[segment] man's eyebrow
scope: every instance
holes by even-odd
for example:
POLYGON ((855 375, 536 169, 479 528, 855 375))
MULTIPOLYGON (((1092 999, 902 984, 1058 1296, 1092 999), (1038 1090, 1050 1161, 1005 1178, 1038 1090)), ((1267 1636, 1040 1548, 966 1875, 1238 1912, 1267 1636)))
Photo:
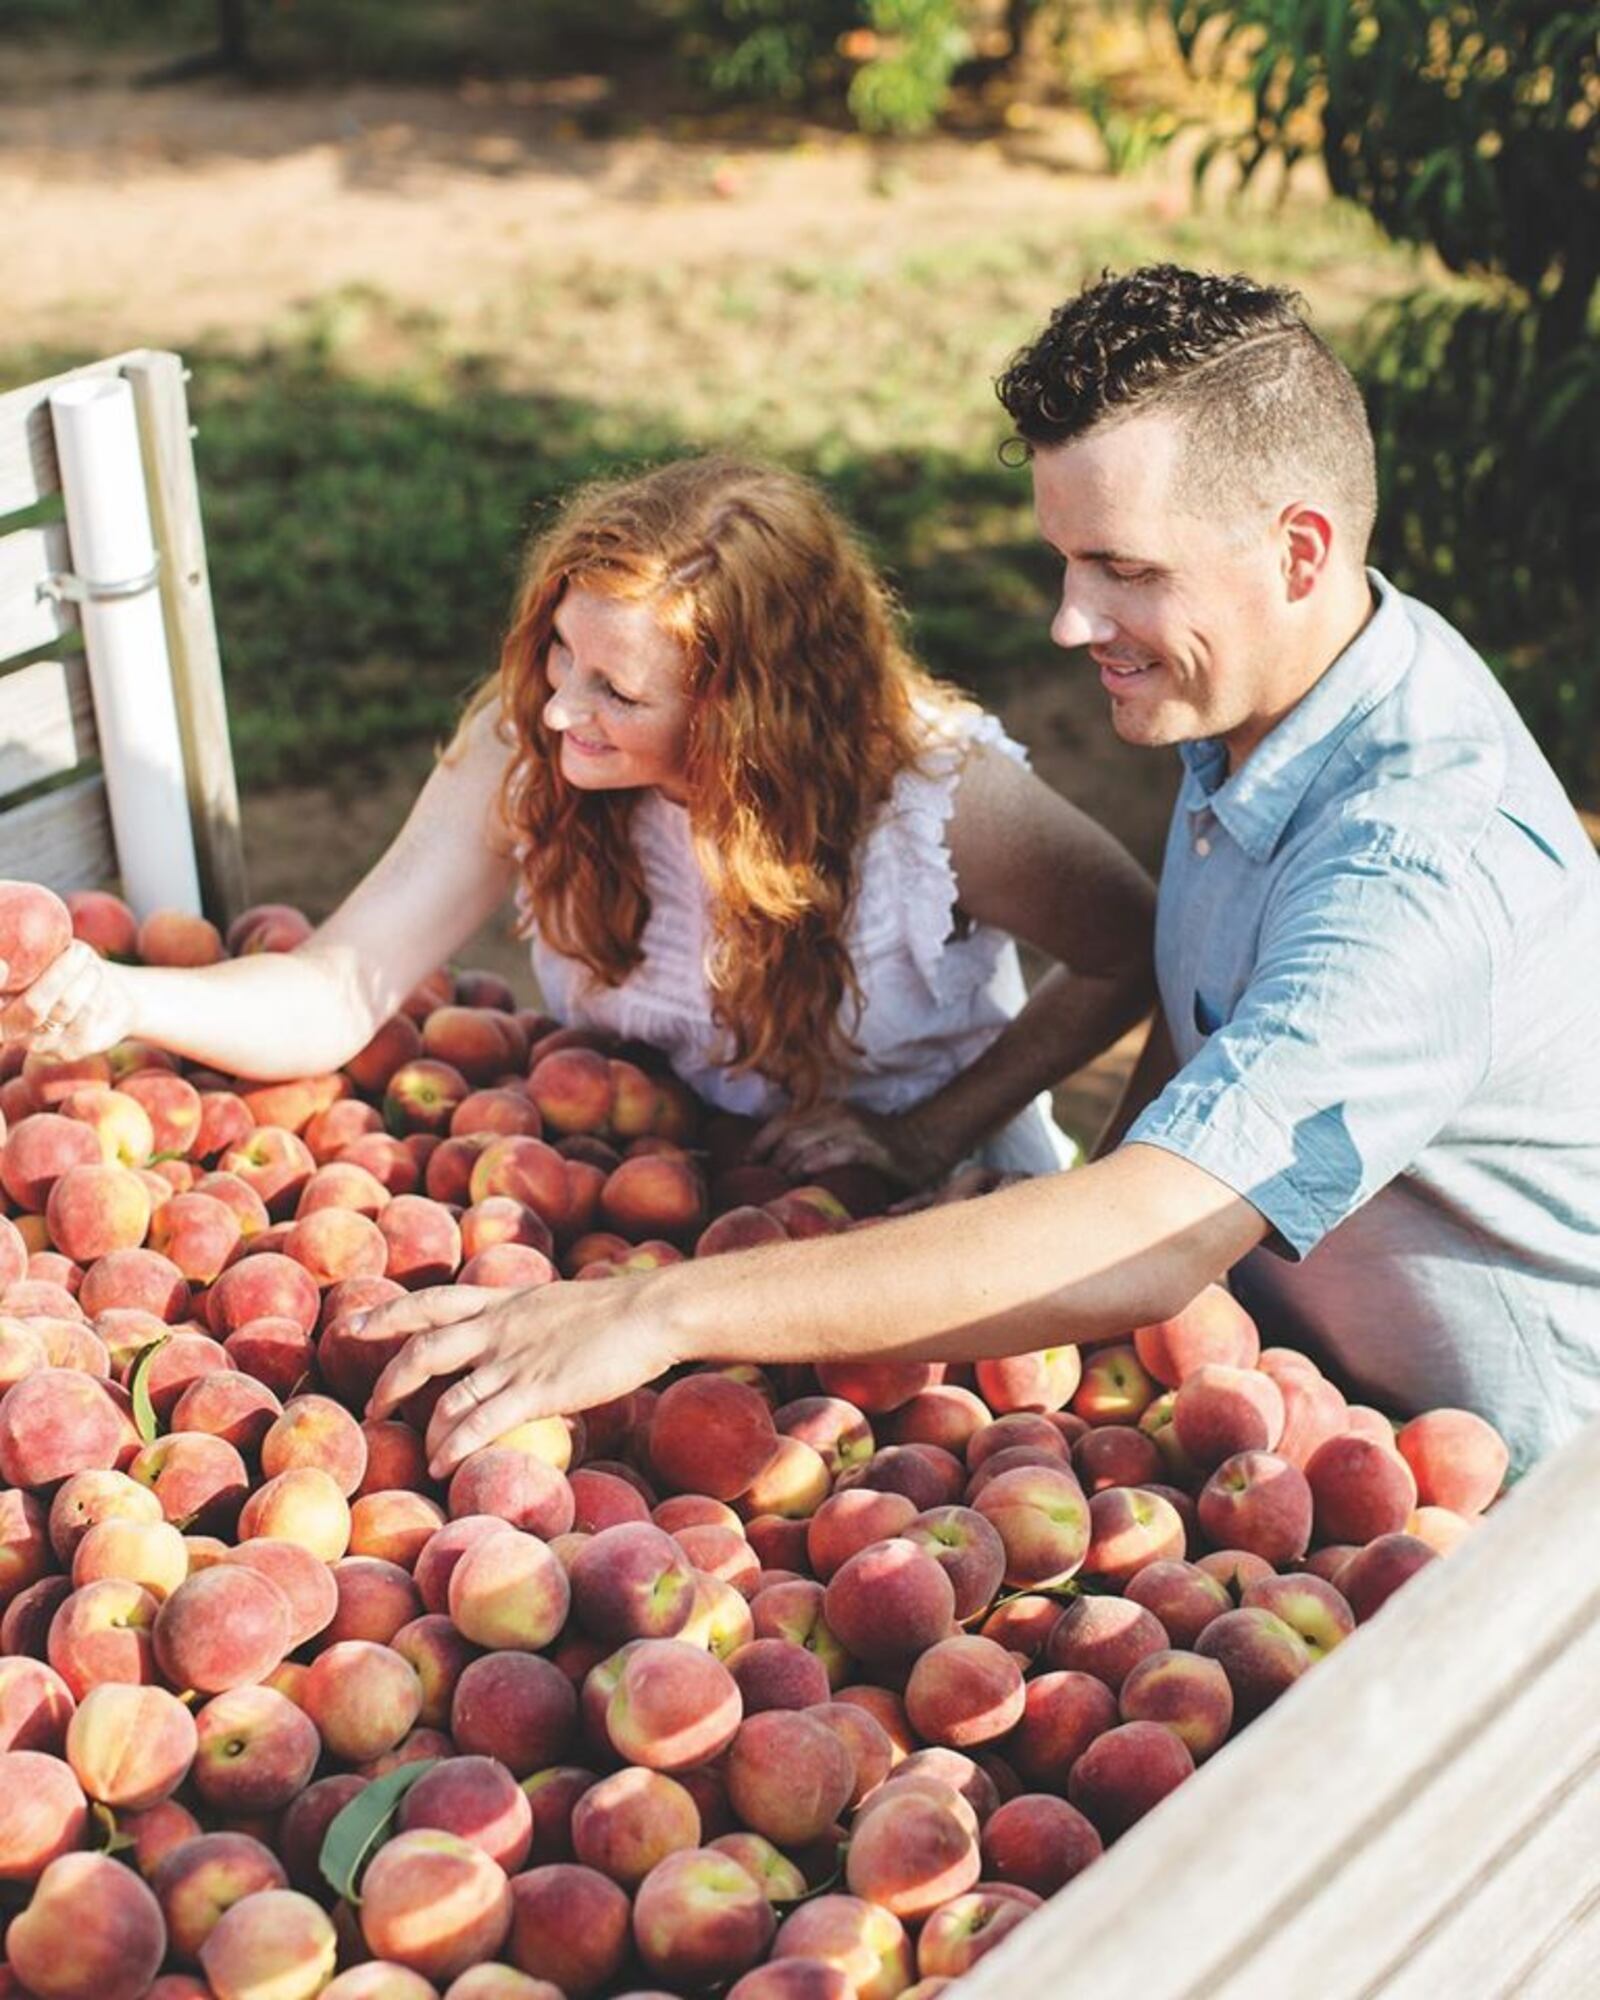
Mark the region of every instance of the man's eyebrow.
POLYGON ((1164 564, 1151 557, 1116 549, 1090 549, 1073 552, 1064 549, 1048 535, 1044 538, 1066 560, 1104 565, 1120 565, 1158 570, 1164 568, 1164 564))

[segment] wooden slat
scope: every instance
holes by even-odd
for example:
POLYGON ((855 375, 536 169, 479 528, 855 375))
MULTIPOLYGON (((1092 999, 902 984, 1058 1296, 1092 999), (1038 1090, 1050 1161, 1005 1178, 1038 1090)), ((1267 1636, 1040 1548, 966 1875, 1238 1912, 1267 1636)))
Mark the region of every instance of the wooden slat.
POLYGON ((0 396, 0 517, 22 510, 60 490, 60 477, 48 404, 49 393, 69 382, 95 376, 120 374, 125 363, 142 355, 145 350, 133 350, 24 386, 0 396))
MULTIPOLYGON (((1496 1968, 1509 1976, 1527 1961, 1536 1942, 1564 1922, 1576 1897, 1550 1832, 1552 1803, 1588 1789, 1590 1817, 1600 1817, 1600 1657, 1600 1621, 1575 1635, 1542 1674, 1532 1675, 1420 1792, 1402 1802, 1370 1840, 1274 1929, 1269 1960, 1288 1991, 1336 1994, 1380 1991, 1396 2000, 1428 2000, 1471 1984, 1440 1971, 1441 1964, 1477 1966, 1483 1993, 1498 1991, 1496 1968), (1528 1875, 1530 1850, 1540 1857, 1534 1878, 1528 1875)), ((1214 1989, 1220 2000, 1249 2000, 1259 1989, 1261 1962, 1254 1958, 1214 1989)), ((1591 1840, 1569 1858, 1600 1854, 1600 1840, 1591 1840)))
POLYGON ((116 863, 103 780, 95 775, 0 814, 0 876, 41 882, 63 894, 77 888, 101 886, 116 879, 116 863))
POLYGON ((1595 1990, 1595 1966, 1600 1960, 1600 1887, 1572 1917, 1556 1937, 1549 1941, 1521 1975, 1521 1983, 1515 1990, 1517 2000, 1591 2000, 1595 1990))
POLYGON ((128 360, 123 368, 133 385, 155 541, 161 555, 161 591, 203 899, 209 916, 223 925, 248 902, 239 810, 219 652, 208 573, 182 363, 177 355, 152 351, 128 360))
POLYGON ((66 527, 60 522, 16 531, 0 539, 0 661, 48 645, 78 626, 78 613, 73 605, 38 596, 38 584, 50 575, 71 568, 66 527))
POLYGON ((67 660, 36 662, 0 678, 0 799, 47 778, 64 775, 97 754, 94 712, 86 662, 78 655, 67 660))
MULTIPOLYGON (((1275 1934, 1351 1869, 1392 1821, 1411 1814, 1412 1838, 1425 1843, 1437 1829, 1422 1807, 1431 1791, 1449 1812, 1449 1772, 1600 1617, 1600 1422, 1532 1471, 1462 1548, 1411 1581, 1388 1606, 964 1979, 962 2000, 1008 2000, 1057 1987, 1069 1971, 1072 1988, 1102 2000, 1200 2000, 1256 1968, 1255 1994, 1310 1990, 1323 2000, 1382 1990, 1366 1983, 1395 1962, 1390 1937, 1357 1983, 1278 1979, 1273 1957, 1275 1934)), ((1572 1911, 1600 1881, 1600 1848, 1567 1855, 1561 1894, 1572 1911)), ((1359 1945, 1366 1914, 1354 1897, 1346 1906, 1348 1928, 1359 1945)), ((1535 1708, 1549 1731, 1570 1727, 1567 1716, 1535 1708)))

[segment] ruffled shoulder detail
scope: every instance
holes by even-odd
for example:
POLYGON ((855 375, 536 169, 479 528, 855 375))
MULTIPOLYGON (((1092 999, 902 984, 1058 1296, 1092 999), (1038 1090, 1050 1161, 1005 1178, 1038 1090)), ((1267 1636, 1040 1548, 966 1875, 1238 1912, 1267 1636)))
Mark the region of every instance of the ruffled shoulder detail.
POLYGON ((946 1005, 983 987, 993 974, 1005 938, 1002 932, 982 926, 957 934, 957 881, 946 836, 964 760, 974 746, 993 746, 1026 766, 1027 753, 992 714, 974 709, 955 713, 924 709, 925 744, 917 760, 898 775, 879 828, 893 861, 891 872, 901 934, 924 981, 936 999, 946 1005))

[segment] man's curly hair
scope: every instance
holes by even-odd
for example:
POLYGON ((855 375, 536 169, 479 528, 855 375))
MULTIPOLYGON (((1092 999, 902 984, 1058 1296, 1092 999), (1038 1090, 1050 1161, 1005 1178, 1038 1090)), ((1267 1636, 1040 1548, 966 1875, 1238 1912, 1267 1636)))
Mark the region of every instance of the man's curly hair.
POLYGON ((1284 497, 1322 499, 1336 507, 1353 553, 1363 558, 1377 505, 1374 450, 1364 405, 1351 375, 1304 319, 1295 293, 1244 277, 1199 273, 1166 263, 1100 279, 1060 306, 1035 340, 1015 355, 995 386, 1026 455, 1083 437, 1099 427, 1159 409, 1183 422, 1184 440, 1178 499, 1184 506, 1208 509, 1275 503, 1284 497))

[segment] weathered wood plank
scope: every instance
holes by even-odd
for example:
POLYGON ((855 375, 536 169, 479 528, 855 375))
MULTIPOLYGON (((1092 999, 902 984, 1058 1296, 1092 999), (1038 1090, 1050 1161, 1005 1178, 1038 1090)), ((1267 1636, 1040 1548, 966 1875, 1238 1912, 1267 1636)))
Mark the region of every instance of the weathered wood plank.
POLYGON ((78 626, 78 612, 73 605, 38 596, 38 586, 46 577, 71 567, 66 527, 60 522, 16 531, 0 539, 0 662, 49 644, 78 626))
POLYGON ((104 782, 97 774, 0 814, 0 876, 44 883, 62 893, 78 888, 101 886, 114 881, 117 873, 104 782))
POLYGON ((0 799, 44 779, 64 775, 97 754, 93 705, 86 663, 80 655, 63 661, 40 661, 0 677, 0 799))
POLYGON ((1580 1909, 1574 1912, 1558 1934, 1546 1943, 1535 1960, 1522 1971, 1520 1985, 1514 1989, 1516 2000, 1593 2000, 1596 1984, 1595 1969, 1600 1960, 1600 1887, 1598 1885, 1580 1909))
POLYGON ((1451 1941, 1484 1932, 1473 1953, 1487 1975, 1501 1941, 1482 1921, 1485 1910, 1501 1901, 1505 1883, 1521 1878, 1529 1839, 1536 1839, 1543 1859, 1540 1879, 1518 1894, 1516 1923, 1503 1927, 1516 1965, 1526 1960, 1539 1936, 1541 1902, 1552 1930, 1583 1895, 1585 1875, 1593 1878, 1600 1842, 1564 1846, 1546 1841, 1543 1826, 1554 1802, 1588 1782, 1600 1814, 1600 1702, 1600 1616, 1594 1616, 1539 1674, 1531 1674, 1437 1772, 1399 1805, 1369 1841, 1276 1926, 1269 1948, 1212 1989, 1220 2000, 1249 2000, 1259 1989, 1263 1956, 1287 1991, 1314 1992, 1323 2000, 1375 1991, 1422 2000, 1440 1992, 1464 1990, 1459 1980, 1420 1975, 1418 1969, 1461 1954, 1451 1941))
POLYGON ((239 808, 181 360, 176 354, 152 352, 130 358, 123 366, 134 391, 155 542, 161 553, 161 593, 203 899, 208 913, 223 925, 248 902, 239 808))
MULTIPOLYGON (((1271 1972, 1271 1939, 1280 1926, 1348 1867, 1416 1797, 1441 1781, 1453 1761, 1600 1616, 1600 1536, 1586 1530, 1600 1515, 1600 1429, 1598 1422, 1533 1471, 1460 1550, 1409 1583, 1395 1600, 1028 1924, 1021 1927, 963 1980, 963 2000, 1008 2000, 1058 1984, 1068 1968, 1075 1988, 1103 2000, 1188 2000, 1213 1993, 1258 1953, 1265 1992, 1295 1990, 1271 1972)), ((1591 1849, 1585 1867, 1600 1880, 1600 1851, 1591 1849)), ((1348 1919, 1358 1933, 1363 1919, 1357 1906, 1348 1919)))
POLYGON ((144 353, 134 349, 127 354, 110 357, 0 395, 0 517, 19 511, 60 490, 60 476, 48 403, 50 392, 68 382, 92 376, 121 373, 124 363, 144 353))
MULTIPOLYGON (((1383 1980, 1366 1989, 1388 2000, 1437 2000, 1438 1995, 1523 1995, 1531 1968, 1561 1936, 1600 1882, 1600 1754, 1595 1754, 1554 1794, 1542 1791, 1538 1777, 1507 1776, 1501 1811, 1526 1818, 1520 1838, 1486 1865, 1474 1883, 1464 1885, 1453 1907, 1383 1980)), ((1578 1719, 1572 1708, 1550 1704, 1541 1710, 1546 1731, 1557 1736, 1578 1719)), ((1592 1673, 1580 1705, 1593 1709, 1596 1681, 1592 1673)), ((1600 1990, 1600 1981, 1591 1962, 1588 1993, 1600 1990)), ((1441 1830, 1429 1827, 1430 1841, 1441 1830)))

